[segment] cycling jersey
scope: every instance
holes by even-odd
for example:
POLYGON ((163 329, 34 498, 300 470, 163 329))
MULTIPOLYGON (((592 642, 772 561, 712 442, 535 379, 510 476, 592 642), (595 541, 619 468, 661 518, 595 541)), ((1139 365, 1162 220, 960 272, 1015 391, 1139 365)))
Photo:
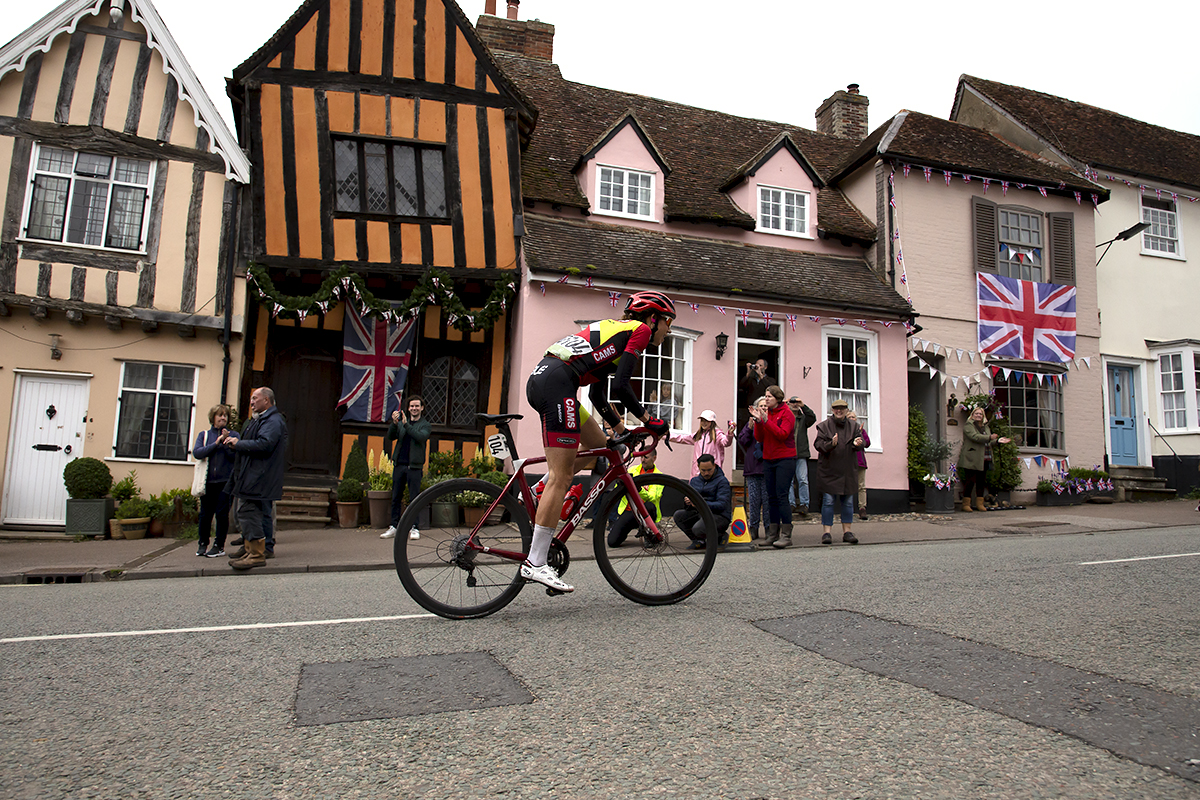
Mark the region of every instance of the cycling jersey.
POLYGON ((527 381, 527 399, 541 417, 545 447, 569 447, 578 445, 580 427, 584 419, 576 396, 581 385, 590 385, 589 398, 600 415, 615 427, 621 419, 612 409, 603 379, 616 372, 613 387, 614 399, 621 401, 628 411, 639 418, 646 412, 629 383, 643 350, 651 341, 651 331, 644 323, 634 320, 601 320, 551 345, 527 381))

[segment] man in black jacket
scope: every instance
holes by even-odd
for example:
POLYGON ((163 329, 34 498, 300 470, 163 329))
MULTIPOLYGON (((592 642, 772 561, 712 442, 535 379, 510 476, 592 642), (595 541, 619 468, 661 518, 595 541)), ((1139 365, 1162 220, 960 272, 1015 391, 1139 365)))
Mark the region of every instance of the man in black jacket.
POLYGON ((790 501, 794 512, 803 518, 807 518, 810 498, 808 475, 808 460, 811 454, 807 431, 816 421, 815 413, 798 396, 792 396, 787 402, 795 417, 795 437, 797 454, 795 480, 792 485, 790 493, 790 501))
POLYGON ((231 557, 230 566, 239 572, 264 565, 266 560, 264 520, 270 516, 272 502, 282 498, 288 439, 286 422, 276 406, 274 391, 267 387, 259 387, 250 394, 250 405, 255 417, 246 423, 240 436, 233 431, 221 437, 221 441, 233 451, 235 459, 234 470, 230 480, 231 494, 236 503, 236 515, 243 534, 244 544, 240 552, 231 557))
MULTIPOLYGON (((699 492, 711 510, 719 538, 719 545, 724 546, 728 540, 728 531, 732 515, 732 489, 721 468, 716 465, 714 456, 706 453, 697 458, 699 473, 690 480, 690 485, 699 492)), ((680 529, 692 540, 691 549, 704 549, 708 532, 701 521, 699 513, 691 504, 689 500, 684 498, 685 506, 675 511, 673 517, 680 529)))

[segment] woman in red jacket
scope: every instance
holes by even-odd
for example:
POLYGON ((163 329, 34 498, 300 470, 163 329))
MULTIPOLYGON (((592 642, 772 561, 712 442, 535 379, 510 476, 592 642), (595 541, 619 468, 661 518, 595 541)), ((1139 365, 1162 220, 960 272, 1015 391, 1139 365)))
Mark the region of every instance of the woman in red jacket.
POLYGON ((766 410, 756 407, 750 410, 756 421, 754 428, 755 439, 763 445, 764 486, 768 502, 768 524, 766 538, 762 546, 787 547, 791 546, 792 519, 788 494, 795 470, 795 462, 797 453, 794 435, 795 416, 784 403, 784 393, 778 385, 767 387, 765 395, 766 410))

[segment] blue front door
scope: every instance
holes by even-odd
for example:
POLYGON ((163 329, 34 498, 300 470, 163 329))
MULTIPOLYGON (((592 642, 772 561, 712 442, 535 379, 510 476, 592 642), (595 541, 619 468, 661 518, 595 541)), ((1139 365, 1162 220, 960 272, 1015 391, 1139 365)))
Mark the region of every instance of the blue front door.
POLYGON ((1109 421, 1111 448, 1110 463, 1117 465, 1138 465, 1137 419, 1137 400, 1135 394, 1134 372, 1131 367, 1108 365, 1109 421))

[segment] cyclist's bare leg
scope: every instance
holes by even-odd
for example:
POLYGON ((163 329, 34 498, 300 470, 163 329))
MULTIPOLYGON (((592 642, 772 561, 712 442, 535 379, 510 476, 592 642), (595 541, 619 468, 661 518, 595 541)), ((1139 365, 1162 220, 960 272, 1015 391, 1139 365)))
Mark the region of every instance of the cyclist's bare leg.
MULTIPOLYGON (((599 448, 605 446, 607 438, 603 431, 596 421, 596 416, 589 416, 587 420, 582 423, 580 430, 580 451, 599 448)), ((597 458, 577 458, 574 467, 575 473, 593 468, 597 458)))
MULTIPOLYGON (((539 502, 535 518, 536 525, 555 530, 559 521, 562 505, 567 491, 573 480, 577 451, 565 448, 545 448, 547 469, 546 483, 539 502)), ((534 550, 538 546, 535 533, 534 550)))

